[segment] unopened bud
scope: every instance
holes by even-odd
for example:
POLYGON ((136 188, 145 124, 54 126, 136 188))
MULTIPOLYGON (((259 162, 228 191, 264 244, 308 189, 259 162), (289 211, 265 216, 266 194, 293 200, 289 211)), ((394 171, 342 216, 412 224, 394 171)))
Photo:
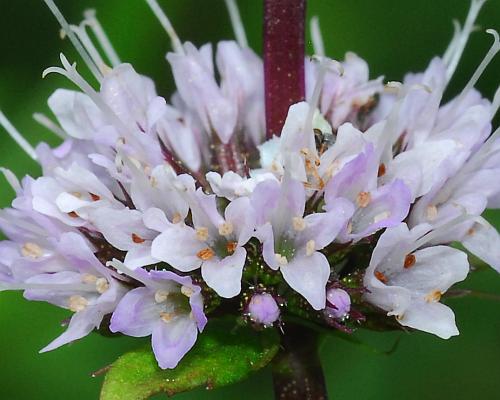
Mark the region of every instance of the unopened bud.
POLYGON ((327 310, 329 314, 335 318, 341 319, 345 317, 349 313, 351 306, 351 300, 349 294, 345 290, 337 288, 332 288, 327 290, 327 295, 326 293, 327 301, 327 310))
POLYGON ((248 305, 248 313, 251 320, 256 323, 261 324, 265 326, 271 326, 279 318, 280 314, 280 310, 278 305, 272 295, 265 293, 260 294, 255 294, 251 299, 248 305))

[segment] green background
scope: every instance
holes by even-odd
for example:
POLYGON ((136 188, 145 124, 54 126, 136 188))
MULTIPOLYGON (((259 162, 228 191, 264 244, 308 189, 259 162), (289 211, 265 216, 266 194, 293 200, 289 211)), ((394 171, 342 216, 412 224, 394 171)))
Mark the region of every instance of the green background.
MULTIPOLYGON (((359 331, 354 335, 365 342, 367 346, 357 346, 339 339, 327 339, 321 350, 330 392, 335 399, 498 399, 500 391, 500 302, 475 298, 449 300, 455 312, 461 336, 445 341, 426 334, 378 333, 359 331), (397 338, 401 339, 397 351, 390 356, 381 354, 391 347, 397 338)), ((309 0, 309 15, 319 15, 328 56, 339 59, 348 50, 353 50, 369 62, 372 77, 384 74, 388 80, 400 80, 406 71, 422 71, 433 55, 442 54, 451 37, 453 17, 464 21, 468 6, 467 0, 349 0, 309 0)), ((101 378, 90 378, 90 373, 110 363, 122 352, 139 345, 138 340, 105 338, 94 334, 79 342, 47 354, 39 355, 37 351, 60 333, 59 323, 68 314, 49 305, 25 302, 18 293, 0 293, 0 400, 51 399, 97 399, 101 378)), ((34 111, 47 111, 46 99, 56 87, 69 86, 64 78, 53 75, 42 81, 41 72, 45 67, 58 64, 58 54, 62 49, 71 60, 77 59, 68 42, 59 41, 58 25, 40 0, 0 0, 0 107, 33 144, 40 140, 56 141, 30 118, 34 111)), ((99 17, 123 60, 133 63, 138 71, 156 79, 160 93, 168 97, 172 90, 172 79, 164 55, 169 48, 168 40, 144 2, 140 0, 59 0, 58 3, 71 23, 79 21, 83 10, 88 7, 97 7, 99 17)), ((162 0, 181 39, 200 44, 233 37, 223 0, 162 0)), ((212 392, 201 390, 191 394, 178 395, 178 399, 273 399, 270 371, 263 370, 244 383, 212 392)), ((489 47, 492 38, 481 32, 473 35, 448 94, 456 94, 467 81, 489 47)), ((37 166, 11 142, 4 132, 0 132, 0 164, 14 170, 18 176, 40 173, 37 166)), ((239 4, 251 45, 259 53, 261 48, 261 23, 262 5, 260 0, 240 0, 239 4)), ((500 293, 500 277, 492 270, 475 273, 464 286, 492 293, 500 293)), ((490 99, 500 82, 500 61, 497 57, 476 86, 490 99)), ((500 0, 489 0, 477 21, 482 27, 500 29, 500 0)), ((2 179, 0 185, 0 205, 7 206, 14 195, 2 179)))

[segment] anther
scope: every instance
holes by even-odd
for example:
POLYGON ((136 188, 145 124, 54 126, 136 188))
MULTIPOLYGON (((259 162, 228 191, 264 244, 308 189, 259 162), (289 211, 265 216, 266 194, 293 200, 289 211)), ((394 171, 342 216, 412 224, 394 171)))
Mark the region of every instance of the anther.
POLYGON ((439 290, 434 290, 434 291, 425 296, 425 301, 429 303, 434 302, 439 302, 442 296, 442 292, 439 290))
POLYGON ((390 212, 386 211, 385 211, 376 215, 373 220, 374 223, 377 223, 390 217, 390 212))
POLYGON ((227 236, 233 233, 233 224, 230 222, 225 222, 219 226, 218 230, 220 235, 225 236, 227 236))
POLYGON ((404 268, 407 269, 408 269, 414 266, 416 262, 416 258, 414 254, 407 254, 404 260, 404 268))
POLYGON ((131 237, 133 242, 137 244, 141 244, 145 242, 146 240, 140 236, 135 233, 132 233, 131 237))
POLYGON ((187 297, 191 297, 193 295, 194 291, 193 289, 187 286, 183 285, 181 287, 181 293, 187 297))
POLYGON ((311 256, 315 251, 316 250, 315 245, 316 245, 314 240, 309 240, 306 245, 306 254, 307 256, 311 256))
POLYGON ((22 247, 21 250, 21 254, 25 257, 33 259, 37 259, 43 256, 43 250, 38 244, 30 242, 26 242, 22 247))
POLYGON ((293 229, 296 231, 303 231, 306 227, 306 223, 303 217, 293 217, 292 220, 293 229))
POLYGON ((107 279, 102 277, 98 279, 97 278, 95 285, 96 285, 96 289, 98 292, 98 293, 102 294, 104 293, 109 289, 110 285, 107 279))
POLYGON ((161 303, 166 301, 170 292, 163 290, 157 290, 154 296, 156 304, 157 303, 161 303))
POLYGON ((229 254, 233 254, 235 251, 238 245, 238 243, 234 241, 227 242, 226 249, 229 254))
POLYGON ((160 312, 160 316, 161 320, 162 320, 167 323, 171 321, 175 316, 175 313, 164 312, 160 312))
POLYGON ((288 264, 288 261, 286 257, 280 254, 276 253, 275 256, 276 260, 279 265, 280 266, 284 266, 288 264))
POLYGON ((86 273, 82 275, 81 278, 82 283, 87 284, 96 284, 97 280, 98 280, 97 276, 96 276, 92 274, 86 273))
POLYGON ((380 177, 384 176, 386 173, 386 167, 384 163, 381 163, 379 166, 377 176, 380 177))
POLYGON ((173 216, 172 221, 172 223, 176 224, 182 221, 182 218, 180 214, 179 213, 175 213, 173 216))
POLYGON ((201 250, 197 253, 197 257, 204 261, 208 261, 208 260, 212 259, 215 254, 213 250, 207 247, 201 250))
POLYGON ((200 241, 205 241, 208 239, 209 235, 208 228, 204 227, 200 227, 196 229, 196 238, 200 241))
POLYGON ((364 192, 364 191, 359 193, 356 199, 357 205, 362 208, 364 208, 368 206, 370 204, 371 200, 371 196, 370 192, 364 192))
POLYGON ((377 279, 381 282, 385 284, 389 283, 388 282, 388 279, 385 274, 379 271, 375 271, 374 274, 377 279))
POLYGON ((79 295, 74 295, 69 298, 68 304, 69 308, 72 312, 77 312, 82 311, 87 307, 89 303, 87 299, 79 295))
POLYGON ((438 210, 436 206, 434 205, 429 205, 426 210, 426 217, 428 221, 433 221, 437 218, 438 212, 438 210))

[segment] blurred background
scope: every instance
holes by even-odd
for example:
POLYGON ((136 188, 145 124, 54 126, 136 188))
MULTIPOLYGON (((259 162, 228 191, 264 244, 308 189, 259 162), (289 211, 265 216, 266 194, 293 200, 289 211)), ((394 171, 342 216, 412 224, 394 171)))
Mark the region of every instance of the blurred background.
MULTIPOLYGON (((377 333, 360 330, 354 336, 366 344, 361 346, 335 338, 326 340, 321 351, 331 397, 335 399, 467 399, 471 398, 498 399, 500 390, 500 302, 481 298, 462 298, 447 301, 455 311, 461 335, 447 341, 425 334, 377 333), (399 339, 399 346, 392 355, 383 354, 399 339)), ((369 62, 372 77, 383 75, 389 80, 401 80, 407 71, 422 71, 433 56, 443 53, 452 35, 452 19, 464 21, 469 5, 469 0, 421 0, 417 1, 383 0, 309 0, 308 16, 319 15, 327 53, 331 58, 341 59, 346 51, 354 51, 369 62)), ((140 341, 133 339, 112 339, 93 334, 84 340, 47 354, 39 355, 37 351, 62 332, 59 323, 69 314, 49 305, 24 301, 20 294, 2 292, 0 296, 0 400, 48 399, 97 399, 102 378, 91 378, 90 373, 110 363, 122 352, 140 346, 140 341)), ((45 101, 55 88, 70 85, 63 77, 51 75, 42 81, 41 73, 45 67, 59 64, 58 56, 60 51, 83 66, 68 42, 59 40, 59 26, 41 0, 0 0, 0 107, 33 144, 41 140, 56 144, 57 140, 33 121, 30 115, 37 111, 49 112, 45 101)), ((133 64, 137 71, 156 79, 159 93, 168 98, 173 88, 172 77, 164 57, 169 48, 169 41, 143 0, 57 0, 69 22, 79 22, 86 7, 96 8, 100 19, 122 59, 133 64)), ((223 0, 160 0, 181 38, 199 45, 233 37, 223 0)), ((500 0, 489 0, 477 20, 481 29, 473 35, 447 95, 457 94, 478 65, 491 44, 491 37, 483 32, 487 28, 500 29, 500 0)), ((180 395, 177 399, 273 399, 270 371, 263 370, 244 383, 210 392, 201 389, 193 393, 180 395)), ((41 171, 1 130, 0 135, 0 165, 9 167, 20 177, 26 174, 37 176, 41 171)), ((262 0, 238 0, 251 46, 260 54, 261 46, 262 0)), ((463 287, 500 295, 500 276, 491 270, 475 273, 463 287)), ((496 58, 476 86, 490 100, 500 82, 500 57, 496 58)), ((3 177, 0 181, 0 207, 8 206, 14 197, 3 177)), ((491 211, 487 217, 499 226, 499 215, 491 211)))

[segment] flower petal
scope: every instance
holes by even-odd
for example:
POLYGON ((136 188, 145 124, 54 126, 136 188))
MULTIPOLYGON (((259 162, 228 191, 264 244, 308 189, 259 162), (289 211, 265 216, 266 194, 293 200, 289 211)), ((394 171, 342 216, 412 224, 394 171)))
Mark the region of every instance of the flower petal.
POLYGON ((207 285, 216 291, 219 296, 226 298, 231 298, 239 294, 241 290, 241 285, 242 273, 246 258, 246 250, 242 247, 238 247, 232 255, 228 256, 221 260, 215 259, 209 260, 204 262, 201 270, 203 278, 207 285))
POLYGON ((330 275, 330 266, 328 261, 324 255, 318 252, 314 252, 311 256, 301 255, 297 255, 286 265, 280 268, 282 274, 287 283, 297 292, 303 296, 311 305, 316 310, 320 310, 325 308, 326 296, 326 284, 330 275))

